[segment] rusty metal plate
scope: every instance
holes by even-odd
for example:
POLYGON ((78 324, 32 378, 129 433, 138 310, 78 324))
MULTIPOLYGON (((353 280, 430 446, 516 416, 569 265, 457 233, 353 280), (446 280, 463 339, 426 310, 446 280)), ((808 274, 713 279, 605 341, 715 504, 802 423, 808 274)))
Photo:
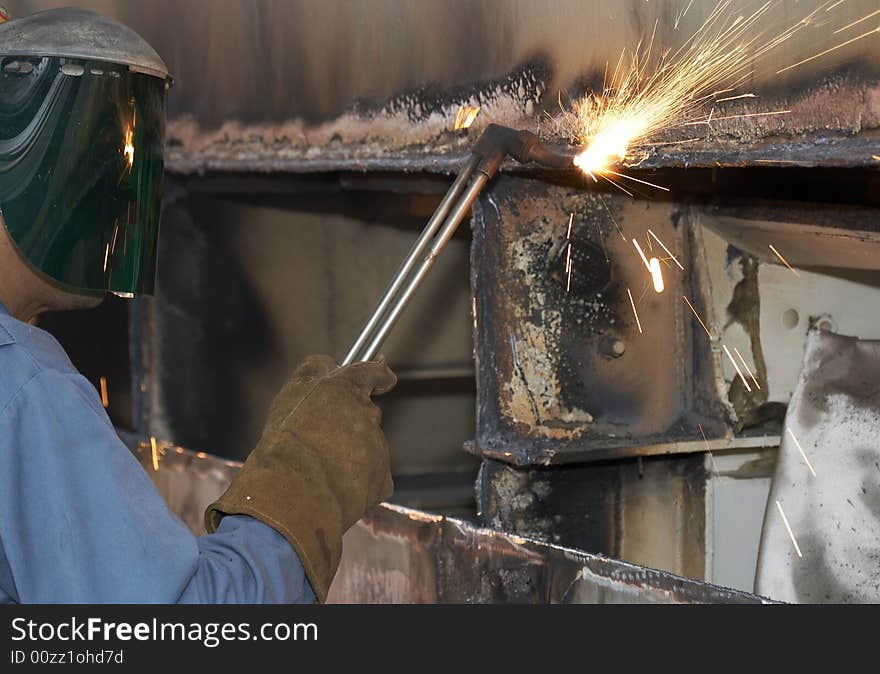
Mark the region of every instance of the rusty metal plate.
POLYGON ((619 456, 625 450, 699 438, 698 423, 710 438, 726 435, 725 413, 714 384, 713 360, 708 339, 694 339, 694 330, 702 331, 682 297, 687 296, 699 312, 703 312, 696 271, 690 265, 693 237, 687 213, 672 203, 631 199, 527 179, 501 175, 475 207, 473 217, 472 280, 476 309, 475 339, 478 376, 478 422, 474 451, 481 455, 520 465, 561 463, 619 456), (647 233, 649 228, 685 267, 683 272, 670 260, 661 265, 665 289, 655 293, 650 275, 632 243, 635 237, 648 256, 669 257, 647 233), (638 319, 626 291, 631 291, 638 319), (571 273, 567 274, 570 241, 571 273))
POLYGON ((346 534, 342 563, 330 592, 329 600, 339 603, 379 602, 387 603, 749 603, 766 601, 757 596, 679 577, 672 574, 472 525, 467 522, 385 504, 375 509, 346 534))
MULTIPOLYGON (((766 601, 761 597, 704 583, 636 565, 483 528, 464 521, 382 503, 345 534, 342 560, 330 591, 329 601, 337 603, 751 603, 766 601)), ((156 470, 149 443, 126 435, 125 439, 171 509, 198 535, 204 533, 203 510, 226 488, 242 464, 161 443, 156 470)))

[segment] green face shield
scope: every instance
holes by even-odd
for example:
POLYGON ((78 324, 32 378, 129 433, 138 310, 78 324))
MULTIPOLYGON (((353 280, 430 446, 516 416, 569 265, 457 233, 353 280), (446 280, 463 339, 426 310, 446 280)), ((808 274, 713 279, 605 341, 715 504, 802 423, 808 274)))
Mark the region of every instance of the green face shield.
POLYGON ((32 266, 66 289, 81 293, 114 292, 123 296, 154 292, 165 118, 166 80, 107 62, 63 58, 7 57, 0 59, 0 208, 10 237, 32 266))

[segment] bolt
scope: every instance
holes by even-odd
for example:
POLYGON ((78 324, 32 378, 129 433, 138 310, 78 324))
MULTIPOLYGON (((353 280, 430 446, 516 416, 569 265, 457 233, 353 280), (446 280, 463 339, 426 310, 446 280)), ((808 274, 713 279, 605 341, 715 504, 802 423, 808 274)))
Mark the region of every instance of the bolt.
POLYGON ((617 358, 623 355, 626 349, 626 345, 620 338, 608 337, 603 339, 600 345, 600 352, 607 357, 617 358))

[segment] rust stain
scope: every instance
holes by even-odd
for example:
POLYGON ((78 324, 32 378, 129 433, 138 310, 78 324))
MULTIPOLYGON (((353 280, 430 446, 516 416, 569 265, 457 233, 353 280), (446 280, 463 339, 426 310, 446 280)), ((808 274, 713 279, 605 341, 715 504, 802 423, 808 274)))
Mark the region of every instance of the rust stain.
POLYGON ((587 410, 563 403, 562 386, 559 377, 561 348, 559 344, 564 326, 558 304, 547 296, 546 279, 539 279, 533 266, 533 259, 565 245, 571 203, 561 203, 548 207, 546 201, 532 205, 519 203, 516 214, 511 212, 509 202, 502 207, 502 219, 545 221, 549 226, 537 227, 523 236, 509 238, 505 255, 516 274, 518 288, 508 287, 512 295, 525 295, 520 302, 508 302, 504 308, 511 314, 506 323, 515 326, 515 333, 511 335, 509 351, 504 357, 509 359, 511 376, 500 392, 502 413, 524 432, 550 439, 568 439, 579 436, 593 420, 593 415, 587 410))

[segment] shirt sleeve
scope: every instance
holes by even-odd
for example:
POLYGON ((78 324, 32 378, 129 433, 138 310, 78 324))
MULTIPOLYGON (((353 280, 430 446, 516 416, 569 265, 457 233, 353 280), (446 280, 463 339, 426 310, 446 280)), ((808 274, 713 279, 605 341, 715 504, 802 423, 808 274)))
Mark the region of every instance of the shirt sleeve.
POLYGON ((169 510, 146 473, 117 436, 93 389, 82 376, 44 370, 32 378, 0 412, 0 537, 19 603, 311 603, 316 600, 294 549, 272 528, 248 516, 226 516, 215 533, 197 537, 169 510))

